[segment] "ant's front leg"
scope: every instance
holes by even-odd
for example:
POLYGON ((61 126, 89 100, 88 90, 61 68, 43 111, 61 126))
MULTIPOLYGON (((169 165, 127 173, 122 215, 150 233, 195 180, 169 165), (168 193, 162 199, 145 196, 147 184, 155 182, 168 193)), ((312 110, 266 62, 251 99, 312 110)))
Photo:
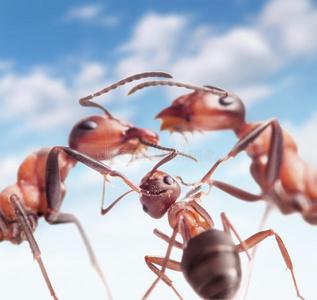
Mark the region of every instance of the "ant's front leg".
POLYGON ((266 128, 270 126, 272 127, 272 131, 268 156, 265 172, 265 181, 268 188, 275 183, 279 176, 282 162, 283 148, 283 136, 281 127, 276 119, 270 119, 264 122, 263 122, 254 128, 238 141, 233 147, 227 155, 219 159, 211 168, 202 179, 191 184, 182 183, 188 186, 193 186, 194 188, 186 194, 186 198, 190 197, 200 189, 202 185, 207 184, 211 187, 216 186, 219 188, 240 199, 248 201, 256 201, 261 199, 261 196, 253 195, 242 190, 221 182, 212 180, 211 177, 214 172, 220 164, 235 156, 246 149, 266 128))
POLYGON ((108 175, 115 177, 119 177, 133 189, 139 191, 139 188, 130 181, 122 174, 101 163, 82 153, 67 147, 53 147, 48 156, 46 168, 46 189, 47 203, 48 207, 45 216, 46 221, 51 224, 58 224, 71 223, 75 224, 80 233, 90 257, 91 263, 96 270, 102 281, 107 291, 109 298, 112 298, 104 276, 98 263, 85 231, 78 220, 74 215, 59 212, 62 204, 63 198, 61 190, 61 179, 58 158, 61 151, 63 151, 78 162, 80 162, 97 171, 105 177, 108 175))
POLYGON ((279 123, 276 119, 270 119, 264 122, 263 122, 254 128, 238 141, 231 150, 225 157, 219 159, 215 164, 201 180, 202 183, 206 183, 210 178, 212 174, 219 164, 227 160, 231 157, 235 157, 239 153, 247 148, 266 128, 270 126, 272 127, 272 131, 269 149, 267 164, 266 163, 265 177, 266 183, 268 187, 274 184, 279 176, 281 166, 282 162, 283 148, 283 137, 282 130, 279 123))

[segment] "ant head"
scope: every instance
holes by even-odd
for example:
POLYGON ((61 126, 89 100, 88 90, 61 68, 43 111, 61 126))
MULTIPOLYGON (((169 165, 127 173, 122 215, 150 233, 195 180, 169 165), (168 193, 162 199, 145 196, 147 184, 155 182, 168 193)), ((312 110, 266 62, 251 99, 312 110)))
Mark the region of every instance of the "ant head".
POLYGON ((180 97, 173 102, 171 106, 160 112, 156 117, 162 119, 161 130, 168 129, 171 133, 175 131, 182 133, 188 131, 220 130, 229 129, 236 130, 244 122, 245 114, 245 109, 243 104, 239 97, 232 93, 217 87, 211 86, 205 86, 201 87, 179 82, 164 80, 156 80, 152 81, 147 81, 139 84, 130 90, 128 95, 146 87, 162 85, 181 87, 196 91, 180 97))
POLYGON ((156 117, 162 119, 161 130, 167 129, 171 131, 184 132, 189 131, 220 130, 231 129, 235 130, 245 120, 245 108, 243 103, 239 97, 230 92, 220 95, 202 91, 195 91, 193 93, 181 96, 174 101, 171 106, 161 111, 156 117))
POLYGON ((143 210, 147 213, 152 217, 157 219, 163 217, 166 212, 167 212, 171 205, 173 205, 180 195, 181 191, 179 184, 171 176, 164 172, 157 170, 152 171, 154 172, 150 172, 141 180, 140 187, 140 201, 143 207, 143 210))
POLYGON ((106 114, 87 117, 81 120, 73 127, 69 136, 69 146, 74 149, 84 153, 98 160, 106 160, 122 154, 134 154, 148 147, 140 142, 142 140, 148 141, 154 144, 157 144, 159 139, 157 134, 153 131, 149 129, 140 129, 128 122, 120 120, 106 114))

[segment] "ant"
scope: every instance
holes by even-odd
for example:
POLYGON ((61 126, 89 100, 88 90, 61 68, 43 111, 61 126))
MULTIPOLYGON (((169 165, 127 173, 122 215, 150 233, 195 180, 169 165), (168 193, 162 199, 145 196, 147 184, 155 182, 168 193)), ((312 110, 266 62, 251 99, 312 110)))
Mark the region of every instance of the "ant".
POLYGON ((229 153, 218 161, 217 165, 242 151, 246 151, 252 161, 250 169, 253 177, 262 190, 260 195, 252 194, 233 186, 219 181, 211 180, 210 177, 214 170, 213 168, 199 181, 192 184, 195 188, 192 193, 204 184, 217 187, 231 195, 243 200, 251 202, 262 200, 273 203, 278 206, 283 214, 289 214, 298 211, 309 224, 317 225, 317 191, 316 187, 317 177, 317 170, 306 163, 299 157, 295 141, 286 130, 282 129, 277 119, 273 118, 268 120, 251 123, 245 121, 245 108, 241 99, 235 94, 213 86, 198 87, 173 81, 146 81, 134 87, 129 94, 148 86, 165 85, 183 87, 195 90, 194 92, 182 96, 173 101, 171 106, 161 111, 156 117, 162 119, 161 130, 168 129, 171 133, 176 132, 210 131, 231 129, 235 133, 239 140, 229 153))
MULTIPOLYGON (((133 154, 148 147, 152 147, 169 151, 170 149, 158 145, 158 135, 150 129, 140 129, 129 123, 115 118, 104 108, 90 101, 90 96, 80 99, 82 106, 91 106, 100 108, 104 111, 103 115, 92 116, 79 121, 71 130, 68 141, 69 147, 42 148, 30 154, 22 163, 19 168, 17 182, 3 190, 0 194, 0 241, 7 240, 15 244, 19 244, 25 240, 29 242, 34 258, 38 263, 52 298, 58 299, 53 288, 41 257, 41 253, 33 234, 37 226, 38 219, 42 217, 50 224, 72 223, 76 225, 87 249, 92 265, 96 270, 106 288, 109 298, 112 298, 106 282, 85 232, 80 223, 74 215, 60 212, 61 207, 66 190, 64 182, 70 170, 79 162, 84 164, 102 174, 106 180, 107 175, 120 178, 134 190, 138 192, 139 188, 131 182, 122 174, 112 169, 99 161, 114 157, 123 153, 133 154)), ((111 90, 127 82, 145 77, 170 77, 170 75, 162 72, 147 72, 128 77, 108 87, 107 90, 111 90)))
MULTIPOLYGON (((224 213, 221 214, 224 231, 214 229, 214 222, 207 212, 196 202, 197 198, 186 201, 177 201, 181 193, 181 188, 177 181, 168 174, 157 169, 162 165, 173 159, 178 155, 178 151, 174 150, 155 165, 142 179, 139 186, 140 201, 144 211, 153 218, 157 219, 162 218, 167 212, 169 224, 174 229, 171 238, 155 228, 154 233, 168 243, 168 248, 164 258, 153 256, 146 256, 145 261, 147 265, 158 277, 147 291, 142 299, 146 299, 161 279, 172 288, 178 297, 183 299, 173 285, 171 280, 164 274, 166 268, 182 272, 185 278, 197 294, 204 299, 232 299, 240 287, 241 279, 241 265, 238 253, 245 251, 251 260, 247 251, 270 236, 275 236, 278 245, 287 267, 291 272, 298 298, 304 299, 300 294, 297 285, 290 256, 280 236, 272 230, 258 232, 243 242, 224 213), (169 258, 173 246, 183 250, 183 257, 180 263, 169 258), (240 243, 237 247, 230 236, 230 229, 234 232, 240 243), (176 236, 179 232, 183 239, 183 243, 176 242, 176 236), (158 269, 155 265, 160 265, 162 269, 158 269)), ((101 213, 106 213, 125 196, 134 190, 131 190, 121 196, 101 213)))
POLYGON ((243 242, 239 236, 225 214, 221 214, 224 231, 215 229, 213 221, 207 212, 194 200, 187 201, 181 201, 171 204, 167 210, 169 223, 173 230, 171 238, 156 229, 153 231, 157 236, 168 242, 168 248, 164 257, 150 256, 145 256, 145 261, 149 268, 158 276, 146 293, 142 299, 146 299, 161 279, 169 286, 173 289, 177 296, 181 299, 183 299, 173 286, 172 282, 165 274, 166 269, 182 272, 185 278, 196 293, 203 299, 232 299, 239 289, 241 282, 241 265, 239 253, 244 252, 271 236, 275 236, 277 243, 288 269, 290 269, 297 295, 300 299, 304 299, 300 294, 297 285, 290 256, 282 240, 278 234, 272 230, 267 230, 256 233, 243 242), (177 247, 184 251, 180 262, 170 259, 172 247, 177 247), (240 243, 235 245, 230 234, 231 229, 237 237, 240 243), (178 233, 182 236, 183 243, 180 243, 175 240, 178 233), (154 265, 162 266, 161 270, 154 265))

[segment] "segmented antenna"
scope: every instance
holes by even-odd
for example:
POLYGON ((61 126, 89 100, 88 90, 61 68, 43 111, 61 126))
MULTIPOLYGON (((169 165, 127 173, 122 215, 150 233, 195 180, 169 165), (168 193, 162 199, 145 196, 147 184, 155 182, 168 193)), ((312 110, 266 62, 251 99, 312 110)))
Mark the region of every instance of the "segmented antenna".
POLYGON ((125 78, 101 90, 95 93, 79 99, 79 104, 82 106, 90 107, 94 107, 102 109, 110 118, 114 117, 101 105, 95 102, 89 101, 95 97, 99 96, 117 88, 127 83, 137 80, 150 77, 158 77, 169 78, 173 78, 170 74, 163 72, 142 72, 144 73, 139 73, 125 78))
POLYGON ((208 92, 222 97, 226 97, 228 95, 227 91, 223 90, 223 89, 211 86, 197 86, 189 84, 179 82, 163 80, 155 80, 153 81, 147 81, 137 85, 130 90, 128 94, 129 95, 133 94, 133 93, 146 87, 154 86, 158 86, 158 85, 162 86, 166 86, 166 85, 170 86, 174 86, 181 87, 198 91, 208 92))
MULTIPOLYGON (((144 145, 150 147, 165 151, 169 151, 172 152, 176 150, 174 148, 170 148, 166 147, 156 144, 146 141, 141 138, 139 138, 140 142, 144 145)), ((178 151, 178 155, 180 155, 188 158, 196 162, 199 162, 195 157, 185 153, 181 152, 178 151)))

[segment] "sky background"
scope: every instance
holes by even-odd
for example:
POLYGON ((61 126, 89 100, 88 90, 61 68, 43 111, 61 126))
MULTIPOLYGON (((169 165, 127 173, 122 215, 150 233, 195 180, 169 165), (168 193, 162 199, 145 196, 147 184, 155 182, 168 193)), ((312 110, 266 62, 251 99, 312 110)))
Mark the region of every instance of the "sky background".
MULTIPOLYGON (((232 1, 145 1, 137 0, 132 2, 120 1, 60 1, 48 2, 0 1, 0 121, 1 129, 0 166, 0 190, 15 182, 18 167, 27 155, 39 148, 57 145, 67 145, 68 135, 73 125, 80 119, 101 112, 95 109, 78 106, 78 99, 94 92, 124 77, 143 71, 163 71, 171 73, 176 80, 201 85, 207 84, 218 86, 236 93, 245 102, 248 122, 276 117, 297 141, 301 158, 317 168, 317 103, 317 2, 308 0, 232 1)), ((166 217, 161 220, 153 220, 142 211, 137 194, 127 197, 105 217, 100 216, 102 177, 83 166, 78 166, 69 173, 66 183, 68 189, 62 208, 63 212, 74 213, 81 221, 87 232, 115 299, 140 299, 156 277, 143 262, 144 255, 165 255, 166 244, 151 233, 154 227, 171 234, 166 217)), ((86 251, 76 229, 71 225, 50 226, 41 219, 35 235, 41 249, 43 259, 56 292, 61 299, 105 299, 106 295, 99 279, 90 265, 86 251)), ((317 257, 317 227, 308 224, 298 215, 284 216, 276 210, 271 215, 266 227, 275 230, 283 238, 292 258, 300 291, 306 299, 316 299, 317 257)), ((180 156, 161 169, 173 175, 181 175, 187 182, 199 180, 217 159, 227 153, 237 140, 231 131, 188 135, 186 139, 178 134, 160 133, 161 144, 194 154, 201 161, 198 165, 180 156)), ((17 246, 4 241, 0 246, 1 284, 1 298, 6 299, 20 299, 24 297, 35 299, 51 299, 37 265, 33 260, 27 242, 17 246)), ((116 117, 159 132, 160 121, 153 119, 158 112, 169 105, 178 96, 188 92, 182 89, 164 87, 147 89, 128 98, 125 94, 134 84, 130 84, 97 99, 116 117)), ((257 254, 248 299, 297 299, 290 274, 286 269, 273 237, 262 243, 257 254)), ((255 233, 265 207, 264 203, 246 204, 215 189, 203 201, 203 205, 214 219, 217 228, 222 229, 219 214, 225 212, 244 239, 255 233)), ((256 193, 260 191, 249 174, 250 160, 243 154, 219 167, 213 177, 256 193)), ((130 157, 119 157, 110 166, 122 172, 137 184, 154 163, 143 159, 128 165, 130 157)), ((186 299, 198 299, 180 273, 168 272, 180 294, 186 299)), ((150 299, 176 299, 173 291, 160 282, 150 299)), ((107 188, 107 201, 114 199, 127 189, 119 180, 111 180, 114 185, 107 188)), ((173 258, 179 259, 180 251, 172 251, 173 258)), ((244 267, 248 263, 242 254, 244 267)))

